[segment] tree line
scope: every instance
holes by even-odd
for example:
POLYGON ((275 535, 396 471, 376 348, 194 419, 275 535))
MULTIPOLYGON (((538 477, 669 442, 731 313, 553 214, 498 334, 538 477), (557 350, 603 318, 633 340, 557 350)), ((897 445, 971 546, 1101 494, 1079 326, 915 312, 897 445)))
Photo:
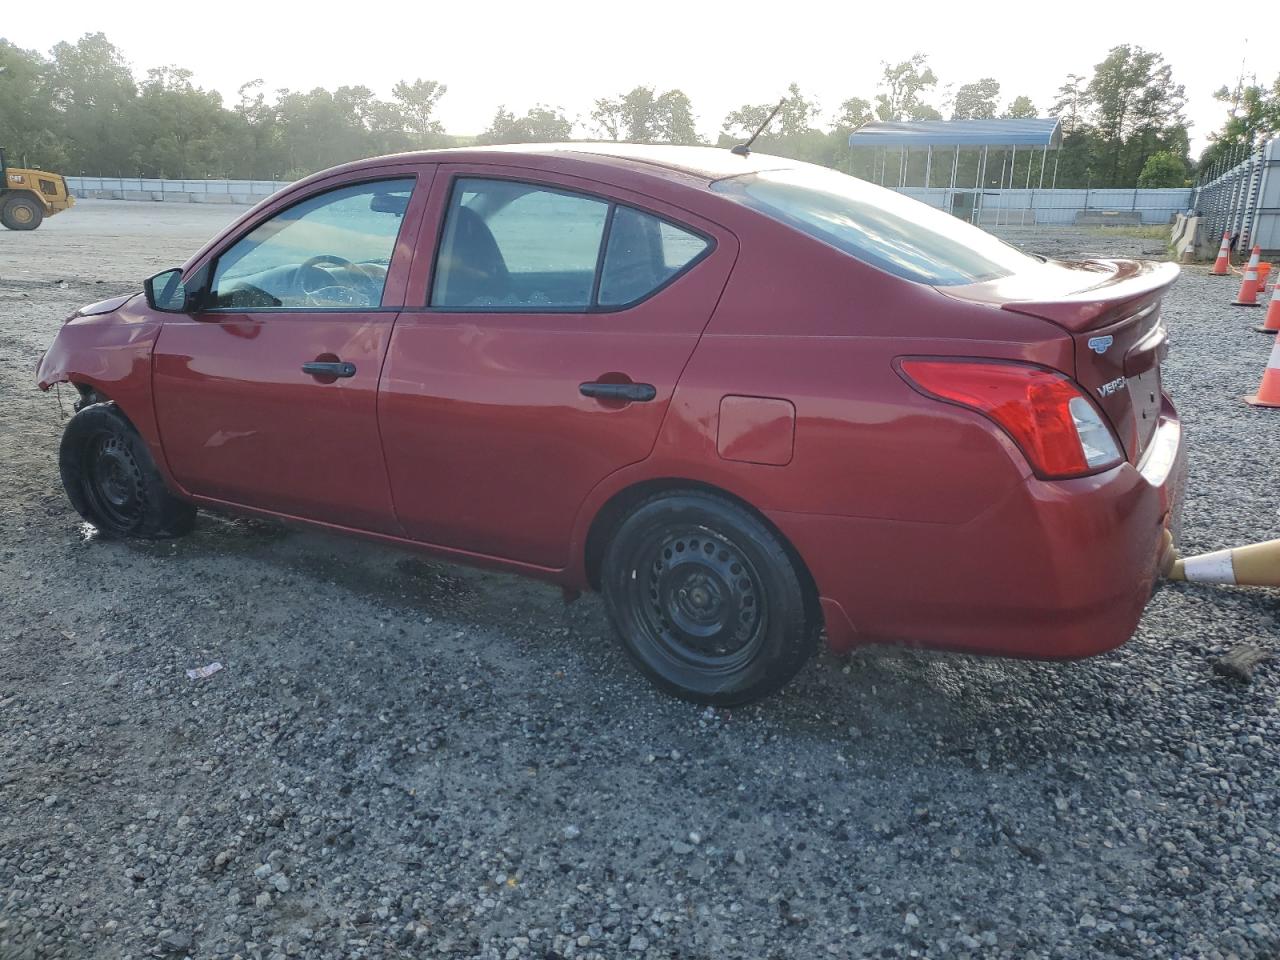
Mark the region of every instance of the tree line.
MULTIPOLYGON (((446 132, 435 114, 449 87, 437 80, 417 78, 397 83, 386 100, 364 86, 267 91, 260 79, 242 84, 233 103, 194 83, 192 72, 173 65, 151 68, 139 79, 120 50, 100 32, 55 45, 46 56, 0 38, 0 144, 8 147, 13 161, 72 174, 191 178, 293 179, 337 163, 371 155, 442 146, 593 139, 682 144, 702 144, 691 99, 681 90, 643 86, 595 101, 587 117, 569 117, 561 107, 539 104, 520 112, 501 104, 481 134, 464 137, 446 132)), ((1184 89, 1160 54, 1127 44, 1113 47, 1089 75, 1069 74, 1052 103, 1038 105, 1023 94, 1004 99, 999 80, 987 76, 957 85, 942 85, 923 54, 884 67, 872 97, 849 97, 828 118, 816 100, 793 82, 757 148, 874 177, 886 169, 883 160, 848 147, 848 134, 874 120, 975 119, 1051 115, 1061 118, 1065 140, 1058 156, 1057 186, 1178 186, 1243 143, 1280 126, 1280 83, 1218 91, 1232 111, 1198 165, 1190 160, 1184 89)), ((745 104, 724 116, 716 143, 727 146, 752 134, 778 103, 745 104)), ((1010 179, 1035 172, 1032 157, 1019 158, 1010 179)))

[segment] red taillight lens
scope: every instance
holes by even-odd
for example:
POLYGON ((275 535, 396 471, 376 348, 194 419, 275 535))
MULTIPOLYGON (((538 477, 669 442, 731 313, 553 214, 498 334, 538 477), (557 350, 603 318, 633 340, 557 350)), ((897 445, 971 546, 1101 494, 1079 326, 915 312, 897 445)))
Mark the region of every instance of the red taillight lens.
POLYGON ((999 425, 1016 443, 1040 476, 1056 479, 1083 475, 1120 462, 1119 452, 1106 437, 1115 455, 1102 458, 1088 454, 1082 441, 1078 416, 1073 415, 1073 399, 1092 415, 1092 405, 1077 385, 1063 374, 1035 366, 1010 362, 907 359, 900 361, 900 369, 909 381, 931 396, 978 411, 999 425))

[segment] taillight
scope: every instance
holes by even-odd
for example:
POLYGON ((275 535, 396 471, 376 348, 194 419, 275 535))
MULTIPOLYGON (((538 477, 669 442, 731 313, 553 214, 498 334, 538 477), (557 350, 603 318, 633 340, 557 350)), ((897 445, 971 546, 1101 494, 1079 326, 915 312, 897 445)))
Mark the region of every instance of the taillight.
POLYGON ((905 359, 899 362, 901 371, 911 383, 930 396, 977 411, 995 422, 1014 440, 1038 475, 1053 480, 1088 474, 1121 462, 1123 457, 1113 435, 1087 396, 1074 382, 1059 372, 1021 363, 971 360, 905 359))

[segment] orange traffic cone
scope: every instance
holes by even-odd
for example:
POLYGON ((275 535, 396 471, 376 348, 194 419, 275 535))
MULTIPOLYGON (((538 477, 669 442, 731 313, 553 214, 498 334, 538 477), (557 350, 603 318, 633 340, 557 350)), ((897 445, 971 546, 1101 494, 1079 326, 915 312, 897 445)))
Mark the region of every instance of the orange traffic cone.
POLYGON ((1273 540, 1186 558, 1175 558, 1167 575, 1168 579, 1236 585, 1280 586, 1280 540, 1273 540))
POLYGON ((1232 305, 1245 306, 1261 306, 1257 301, 1258 277, 1258 266, 1260 259, 1260 247, 1256 244, 1253 249, 1245 271, 1242 283, 1236 299, 1232 305))
POLYGON ((1261 261, 1258 265, 1258 282, 1257 293, 1260 295, 1267 292, 1267 283, 1272 266, 1269 262, 1261 261))
POLYGON ((1224 231, 1219 251, 1214 264, 1210 272, 1211 276, 1227 276, 1229 273, 1229 256, 1230 244, 1229 231, 1224 231))
POLYGON ((1265 319, 1263 324, 1254 328, 1258 332, 1269 334, 1275 334, 1280 331, 1280 296, 1273 295, 1270 301, 1265 319))
POLYGON ((1260 386, 1255 394, 1244 397, 1245 402, 1253 406, 1260 407, 1280 408, 1280 337, 1278 337, 1273 346, 1260 386))

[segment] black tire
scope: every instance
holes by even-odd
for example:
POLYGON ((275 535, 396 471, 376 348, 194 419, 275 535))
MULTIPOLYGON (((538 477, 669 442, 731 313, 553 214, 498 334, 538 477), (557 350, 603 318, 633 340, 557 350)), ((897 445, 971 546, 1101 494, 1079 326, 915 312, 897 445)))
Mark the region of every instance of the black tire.
POLYGON ((625 650, 641 670, 659 687, 683 699, 703 704, 734 705, 761 699, 788 684, 814 652, 818 637, 818 622, 806 586, 808 582, 777 535, 749 510, 726 498, 698 490, 662 494, 641 503, 619 526, 604 553, 601 582, 606 609, 625 650))
POLYGON ((7 229, 14 230, 34 230, 41 224, 44 214, 42 206, 32 198, 23 194, 16 194, 5 200, 0 208, 0 220, 7 229))
POLYGON ((114 402, 99 402, 83 407, 67 423, 60 446, 59 467, 64 489, 77 512, 105 536, 159 539, 181 536, 192 530, 196 506, 171 494, 142 439, 114 402))

